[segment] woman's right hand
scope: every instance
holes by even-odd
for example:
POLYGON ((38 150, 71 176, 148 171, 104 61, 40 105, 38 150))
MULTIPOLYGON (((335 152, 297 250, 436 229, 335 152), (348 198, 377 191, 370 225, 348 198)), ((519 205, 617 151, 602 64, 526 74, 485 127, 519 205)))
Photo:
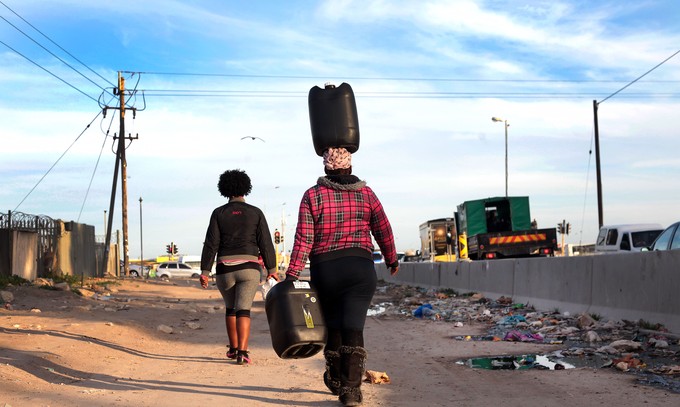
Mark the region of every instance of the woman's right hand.
POLYGON ((278 274, 279 273, 272 273, 267 276, 266 280, 270 280, 268 279, 272 278, 278 282, 280 281, 278 274))

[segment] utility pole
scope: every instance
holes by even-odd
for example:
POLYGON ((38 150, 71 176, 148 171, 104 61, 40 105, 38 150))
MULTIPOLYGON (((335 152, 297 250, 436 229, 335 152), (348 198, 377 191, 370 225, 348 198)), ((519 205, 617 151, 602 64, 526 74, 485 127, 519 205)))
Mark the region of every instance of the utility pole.
MULTIPOLYGON (((102 271, 107 270, 108 261, 110 253, 110 245, 114 211, 115 198, 119 167, 121 172, 122 204, 123 253, 123 271, 124 275, 129 275, 129 270, 127 208, 127 177, 125 151, 125 81, 120 70, 118 73, 118 88, 114 90, 119 96, 120 125, 116 158, 109 210, 108 225, 106 232, 105 246, 102 271)), ((106 106, 104 110, 105 117, 107 109, 116 109, 106 106)))
POLYGON ((118 149, 121 162, 121 189, 122 211, 123 252, 123 259, 124 275, 129 276, 129 258, 128 219, 127 196, 127 167, 125 151, 125 80, 119 71, 119 87, 120 109, 120 128, 118 149))
POLYGON ((140 196, 139 200, 140 216, 140 271, 143 275, 144 267, 143 244, 143 230, 142 209, 142 204, 143 200, 141 196, 140 196))
POLYGON ((600 228, 601 229, 604 223, 603 220, 602 187, 600 158, 599 133, 598 106, 597 101, 593 99, 594 127, 594 140, 595 144, 596 166, 597 195, 598 205, 598 232, 600 228))
MULTIPOLYGON (((286 202, 285 204, 285 201, 282 205, 281 222, 281 235, 280 239, 282 244, 282 258, 281 262, 285 263, 286 257, 286 245, 285 234, 286 236, 285 229, 286 231, 285 211, 284 211, 286 202)), ((278 264, 277 262, 277 266, 278 268, 278 264)))
POLYGON ((566 220, 563 219, 561 226, 561 246, 562 256, 564 256, 565 252, 564 244, 565 240, 566 228, 566 220))

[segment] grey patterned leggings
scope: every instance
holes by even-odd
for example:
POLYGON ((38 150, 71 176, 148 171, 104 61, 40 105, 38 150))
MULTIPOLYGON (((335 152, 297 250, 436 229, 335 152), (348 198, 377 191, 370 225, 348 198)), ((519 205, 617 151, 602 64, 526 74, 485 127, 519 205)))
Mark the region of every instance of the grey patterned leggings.
POLYGON ((239 311, 250 310, 260 281, 260 269, 244 269, 216 275, 216 284, 224 300, 225 306, 227 310, 232 309, 239 311))

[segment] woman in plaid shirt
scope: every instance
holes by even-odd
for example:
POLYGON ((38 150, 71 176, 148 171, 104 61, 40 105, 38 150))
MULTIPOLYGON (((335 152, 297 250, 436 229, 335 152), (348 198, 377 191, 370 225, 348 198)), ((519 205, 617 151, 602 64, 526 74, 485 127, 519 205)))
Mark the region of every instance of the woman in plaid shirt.
POLYGON ((316 184, 304 193, 300 206, 294 244, 286 279, 297 279, 309 257, 311 280, 317 290, 328 333, 324 354, 327 362, 323 380, 333 394, 339 395, 340 401, 347 406, 359 405, 362 400, 360 386, 363 378, 366 355, 363 333, 366 316, 377 284, 377 279, 372 254, 374 250, 371 235, 375 238, 385 258, 385 263, 393 276, 399 268, 393 234, 389 221, 378 198, 366 182, 351 174, 351 155, 345 148, 329 148, 323 155, 326 176, 318 179, 316 184))

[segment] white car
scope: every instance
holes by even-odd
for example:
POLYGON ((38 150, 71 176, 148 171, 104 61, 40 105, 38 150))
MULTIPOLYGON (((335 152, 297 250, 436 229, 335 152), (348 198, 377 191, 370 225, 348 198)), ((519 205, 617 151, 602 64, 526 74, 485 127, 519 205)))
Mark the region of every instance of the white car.
POLYGON ((197 278, 201 275, 201 270, 193 268, 189 265, 184 263, 178 262, 165 262, 160 264, 159 264, 156 270, 156 277, 161 279, 180 278, 197 278))
POLYGON ((129 275, 132 277, 148 277, 150 269, 147 265, 143 267, 139 265, 134 265, 130 264, 129 267, 129 275))
POLYGON ((660 224, 625 224, 623 225, 617 225, 603 226, 600 230, 596 240, 595 251, 596 254, 605 253, 638 252, 644 248, 649 247, 664 229, 660 224))
MULTIPOLYGON (((151 268, 147 266, 143 267, 137 264, 129 264, 129 277, 147 277, 151 268)), ((120 275, 124 275, 124 265, 122 260, 120 263, 120 275)))

